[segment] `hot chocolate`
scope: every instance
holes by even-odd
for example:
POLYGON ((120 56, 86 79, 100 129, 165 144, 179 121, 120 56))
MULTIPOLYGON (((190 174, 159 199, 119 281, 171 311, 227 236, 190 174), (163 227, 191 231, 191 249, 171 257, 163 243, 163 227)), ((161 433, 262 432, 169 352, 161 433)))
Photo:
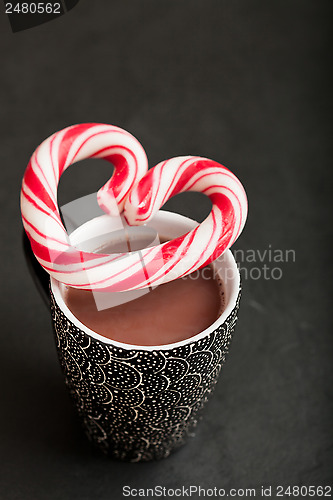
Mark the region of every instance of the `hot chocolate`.
POLYGON ((105 337, 124 343, 136 345, 158 345, 174 343, 190 337, 204 330, 216 320, 223 309, 223 286, 220 280, 215 279, 213 268, 209 266, 201 270, 179 279, 161 285, 138 298, 117 306, 98 311, 92 292, 67 287, 65 291, 65 302, 73 314, 87 327, 105 337))

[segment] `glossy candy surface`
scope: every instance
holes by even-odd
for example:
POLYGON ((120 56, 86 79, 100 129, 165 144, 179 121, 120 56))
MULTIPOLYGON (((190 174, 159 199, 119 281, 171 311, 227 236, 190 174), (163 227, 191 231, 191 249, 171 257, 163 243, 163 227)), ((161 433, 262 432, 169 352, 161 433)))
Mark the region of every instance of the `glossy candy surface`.
POLYGON ((233 244, 244 227, 247 214, 247 201, 245 192, 239 180, 227 168, 212 160, 190 156, 172 158, 160 163, 148 171, 147 157, 140 143, 129 133, 117 127, 100 124, 82 124, 73 126, 56 133, 42 143, 33 154, 24 175, 21 194, 21 204, 22 220, 36 258, 46 271, 59 281, 77 288, 98 291, 118 291, 133 290, 161 284, 188 274, 214 260, 233 244), (210 215, 192 231, 176 239, 156 246, 125 254, 108 254, 85 252, 72 246, 62 222, 57 203, 57 190, 61 174, 72 164, 87 158, 103 158, 109 160, 115 167, 114 173, 108 182, 98 191, 97 198, 100 207, 112 216, 118 216, 122 210, 129 225, 139 225, 147 223, 169 198, 183 191, 199 191, 210 197, 213 205, 210 215), (112 203, 115 198, 117 211, 112 203))

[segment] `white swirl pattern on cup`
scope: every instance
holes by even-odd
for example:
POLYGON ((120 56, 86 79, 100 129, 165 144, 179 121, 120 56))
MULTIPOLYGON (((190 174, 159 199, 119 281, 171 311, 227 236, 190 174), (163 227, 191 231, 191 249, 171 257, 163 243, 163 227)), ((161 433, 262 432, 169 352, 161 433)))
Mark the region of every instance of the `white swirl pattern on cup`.
POLYGON ((51 293, 51 308, 58 353, 68 387, 88 437, 106 453, 118 459, 130 461, 145 461, 167 457, 170 452, 183 444, 196 426, 199 417, 198 413, 205 405, 213 390, 229 349, 237 316, 240 294, 233 310, 225 322, 205 338, 169 350, 151 351, 136 349, 125 349, 96 340, 77 328, 62 312, 51 293))

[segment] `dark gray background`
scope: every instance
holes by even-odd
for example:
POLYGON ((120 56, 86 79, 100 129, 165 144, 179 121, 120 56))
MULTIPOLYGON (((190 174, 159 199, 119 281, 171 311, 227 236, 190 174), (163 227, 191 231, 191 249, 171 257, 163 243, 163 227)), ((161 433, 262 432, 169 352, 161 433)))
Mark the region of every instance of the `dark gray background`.
MULTIPOLYGON (((70 13, 42 26, 13 34, 3 10, 0 14, 1 76, 1 148, 1 261, 2 265, 0 366, 1 376, 0 499, 69 500, 122 499, 122 485, 137 487, 196 485, 225 488, 258 488, 262 485, 324 485, 332 482, 332 342, 329 318, 331 283, 332 278, 328 242, 331 231, 329 199, 331 176, 329 133, 330 117, 329 29, 332 3, 328 1, 121 0, 81 1, 70 13), (28 274, 21 247, 21 225, 19 207, 20 181, 29 158, 35 147, 50 134, 70 124, 89 121, 111 123, 127 129, 143 143, 152 165, 168 157, 186 154, 205 155, 227 165, 242 180, 249 197, 249 221, 235 248, 246 250, 295 249, 297 261, 278 264, 270 262, 241 263, 246 269, 281 266, 282 279, 244 279, 240 318, 230 356, 196 437, 185 447, 164 461, 147 464, 124 464, 108 460, 92 449, 77 425, 57 361, 49 316, 28 274)), ((62 178, 59 197, 62 203, 97 190, 110 175, 110 168, 88 164, 73 166, 62 178)), ((201 220, 209 210, 209 204, 201 195, 175 198, 168 207, 201 220)))

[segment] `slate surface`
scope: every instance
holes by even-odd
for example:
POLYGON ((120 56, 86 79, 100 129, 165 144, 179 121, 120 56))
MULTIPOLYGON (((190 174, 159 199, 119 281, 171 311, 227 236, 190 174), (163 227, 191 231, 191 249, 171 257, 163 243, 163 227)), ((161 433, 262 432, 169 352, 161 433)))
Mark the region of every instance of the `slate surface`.
MULTIPOLYGON (((332 233, 329 203, 331 181, 329 132, 331 114, 329 40, 331 1, 260 1, 186 0, 81 1, 71 12, 51 22, 13 35, 3 9, 0 15, 1 63, 0 98, 1 228, 1 258, 2 268, 0 360, 1 384, 0 499, 68 500, 121 499, 124 484, 136 488, 199 486, 210 488, 255 488, 259 498, 261 485, 273 487, 272 499, 278 485, 326 485, 332 483, 332 344, 329 313, 332 276, 328 241, 332 233), (146 149, 151 165, 172 155, 195 154, 211 157, 230 167, 246 186, 250 209, 247 227, 235 246, 243 271, 243 298, 234 342, 220 382, 194 440, 165 461, 145 464, 125 464, 108 460, 92 449, 79 429, 63 383, 52 336, 49 315, 33 285, 23 258, 19 206, 20 181, 31 152, 45 137, 69 124, 87 121, 105 122, 122 126, 137 136, 146 149)), ((109 177, 110 170, 103 164, 98 168, 87 163, 70 168, 61 181, 59 199, 61 204, 94 191, 109 177)), ((209 203, 203 196, 185 195, 168 202, 168 208, 202 220, 209 210, 209 203)))

